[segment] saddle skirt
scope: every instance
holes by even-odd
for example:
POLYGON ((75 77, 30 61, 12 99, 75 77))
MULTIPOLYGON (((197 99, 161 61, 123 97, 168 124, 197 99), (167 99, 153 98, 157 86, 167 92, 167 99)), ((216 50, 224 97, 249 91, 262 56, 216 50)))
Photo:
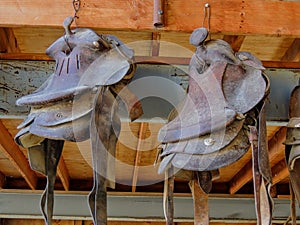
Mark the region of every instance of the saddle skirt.
MULTIPOLYGON (((163 172, 171 165, 179 169, 195 171, 211 171, 228 165, 236 161, 246 153, 250 146, 248 138, 248 125, 254 125, 257 117, 258 117, 259 105, 269 92, 269 79, 262 73, 263 67, 260 61, 249 52, 239 52, 235 54, 228 43, 222 40, 210 40, 202 43, 198 46, 190 61, 189 74, 190 79, 187 96, 178 111, 177 115, 170 118, 168 123, 161 128, 158 135, 158 140, 162 143, 159 149, 161 152, 160 156, 162 160, 159 169, 159 173, 163 172)), ((194 41, 197 38, 193 36, 194 41)))

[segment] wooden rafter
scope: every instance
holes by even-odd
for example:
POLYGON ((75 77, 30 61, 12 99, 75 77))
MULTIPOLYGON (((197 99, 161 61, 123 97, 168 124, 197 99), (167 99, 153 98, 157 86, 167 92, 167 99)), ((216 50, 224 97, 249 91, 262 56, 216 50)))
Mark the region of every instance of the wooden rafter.
POLYGON ((1 28, 0 26, 0 53, 15 53, 20 52, 19 48, 18 47, 17 42, 12 29, 10 28, 1 28))
MULTIPOLYGON (((230 194, 234 194, 235 193, 247 183, 252 179, 252 164, 251 159, 231 180, 229 190, 230 194)), ((282 126, 269 141, 268 143, 269 153, 269 159, 271 163, 276 158, 280 155, 284 147, 283 143, 286 137, 286 128, 282 126)))
POLYGON ((65 164, 65 162, 63 158, 63 156, 61 156, 58 166, 57 170, 57 174, 61 181, 65 190, 68 191, 70 186, 70 178, 67 168, 65 164))
POLYGON ((147 126, 147 123, 143 122, 141 122, 139 130, 138 141, 136 149, 136 153, 134 169, 133 173, 132 186, 132 192, 134 192, 136 191, 136 187, 138 179, 138 172, 140 164, 141 158, 141 148, 143 140, 144 140, 147 126))
MULTIPOLYGON (((231 34, 259 34, 282 35, 289 35, 300 36, 300 28, 295 18, 300 18, 300 11, 299 2, 271 1, 252 0, 251 2, 236 0, 226 1, 212 0, 206 1, 202 0, 194 1, 190 1, 187 5, 186 0, 169 0, 165 10, 165 25, 161 30, 182 31, 186 31, 190 32, 199 26, 204 16, 203 8, 205 3, 208 2, 212 8, 211 21, 211 33, 220 32, 231 34), (279 8, 281 13, 274 14, 279 8)), ((87 27, 111 29, 144 30, 153 30, 153 0, 138 1, 102 0, 104 1, 88 0, 82 1, 82 6, 78 13, 79 18, 77 22, 79 26, 87 27)), ((61 26, 63 19, 73 13, 72 2, 65 0, 55 0, 41 3, 36 0, 27 1, 7 0, 3 0, 0 9, 0 26, 6 27, 11 26, 39 26, 56 27, 61 26)))
POLYGON ((296 38, 288 49, 285 53, 281 60, 284 61, 300 61, 300 38, 296 38))
POLYGON ((241 47, 243 42, 245 38, 245 36, 231 35, 224 35, 223 40, 229 43, 231 46, 234 52, 238 52, 241 47))
POLYGON ((29 164, 26 158, 18 146, 14 141, 12 137, 6 128, 3 124, 1 120, 0 122, 0 150, 4 153, 14 166, 20 173, 27 183, 31 189, 35 189, 37 182, 38 179, 36 175, 31 169, 29 164))
POLYGON ((273 185, 277 184, 277 183, 286 178, 289 176, 289 172, 287 167, 285 159, 283 159, 275 165, 272 169, 272 177, 273 185))

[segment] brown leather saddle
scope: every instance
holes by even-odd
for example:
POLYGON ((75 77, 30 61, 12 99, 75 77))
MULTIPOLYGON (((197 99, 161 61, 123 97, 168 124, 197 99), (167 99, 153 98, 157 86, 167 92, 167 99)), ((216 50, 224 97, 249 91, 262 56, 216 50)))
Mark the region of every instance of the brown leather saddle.
MULTIPOLYGON (((261 72, 264 68, 258 59, 248 52, 240 52, 234 53, 230 45, 222 40, 206 40, 209 32, 204 28, 198 28, 192 34, 189 42, 197 47, 195 53, 191 58, 189 70, 189 86, 186 98, 176 112, 172 112, 169 122, 160 129, 158 140, 162 143, 159 148, 161 152, 160 156, 162 160, 159 167, 159 172, 168 171, 167 176, 175 175, 183 178, 196 179, 202 193, 208 193, 212 186, 212 181, 219 168, 226 166, 240 159, 248 150, 251 144, 256 150, 255 156, 259 162, 254 169, 259 175, 255 183, 256 199, 258 224, 271 224, 272 201, 268 194, 268 189, 271 183, 271 174, 268 159, 268 153, 266 141, 266 125, 263 112, 264 102, 269 93, 269 79, 261 72), (267 202, 267 207, 260 207, 267 202)), ((208 218, 200 218, 195 215, 195 223, 208 224, 208 218)), ((167 218, 167 224, 171 224, 173 218, 172 211, 167 218)), ((195 207, 209 209, 203 205, 195 207)))
POLYGON ((287 129, 285 145, 285 152, 286 160, 290 176, 290 180, 291 190, 290 188, 292 198, 291 211, 291 216, 294 224, 296 224, 296 216, 295 201, 295 197, 300 205, 300 172, 299 174, 300 168, 300 130, 300 87, 298 84, 293 90, 290 97, 289 117, 290 117, 289 121, 287 125, 287 129))
MULTIPOLYGON (((64 141, 80 142, 91 138, 94 176, 94 186, 89 196, 89 204, 94 224, 106 224, 106 186, 114 187, 113 166, 113 158, 118 135, 120 131, 120 121, 117 111, 116 95, 132 80, 135 69, 133 61, 134 53, 116 37, 111 35, 100 35, 89 29, 83 28, 69 29, 74 18, 70 17, 64 21, 65 35, 59 38, 45 52, 56 60, 55 71, 41 87, 33 93, 23 97, 17 100, 17 105, 31 106, 30 114, 18 128, 22 128, 16 136, 15 141, 20 145, 27 148, 31 168, 47 176, 47 186, 41 198, 41 208, 46 224, 50 225, 53 212, 53 194, 57 168, 63 147, 64 141)), ((142 113, 141 106, 136 97, 126 88, 119 97, 128 106, 131 120, 138 118, 142 113)))

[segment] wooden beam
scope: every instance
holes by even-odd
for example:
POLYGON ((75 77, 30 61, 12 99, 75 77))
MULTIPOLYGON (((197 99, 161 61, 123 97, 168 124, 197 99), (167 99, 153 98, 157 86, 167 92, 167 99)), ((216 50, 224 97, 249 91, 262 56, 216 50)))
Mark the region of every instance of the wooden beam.
POLYGON ((245 36, 231 35, 224 35, 223 40, 229 43, 231 46, 234 52, 238 52, 241 47, 243 42, 245 38, 245 36))
POLYGON ((282 57, 282 61, 300 61, 300 38, 296 38, 288 49, 285 53, 286 54, 282 57))
POLYGON ((65 162, 63 158, 63 156, 61 156, 58 166, 57 170, 57 174, 61 181, 65 190, 68 191, 70 186, 70 178, 69 173, 65 164, 65 162))
POLYGON ((288 177, 289 176, 289 172, 287 167, 285 159, 284 159, 279 162, 273 167, 272 168, 272 177, 273 185, 277 184, 278 183, 282 180, 288 177))
POLYGON ((275 61, 262 61, 264 67, 269 68, 274 68, 291 69, 300 69, 300 62, 291 62, 275 61))
POLYGON ((0 53, 0 60, 21 60, 44 61, 54 61, 53 59, 45 54, 40 54, 34 53, 36 54, 20 53, 0 53))
MULTIPOLYGON (((184 65, 188 65, 190 61, 190 58, 182 57, 175 57, 153 56, 136 56, 135 59, 136 63, 141 64, 169 64, 174 65, 172 64, 184 65)), ((18 53, 0 53, 0 60, 23 60, 44 61, 54 61, 52 58, 44 54, 38 54, 18 53)), ((262 61, 264 67, 269 68, 273 68, 294 69, 300 69, 300 62, 296 62, 276 61, 262 61)))
MULTIPOLYGON (((300 28, 297 19, 300 18, 300 2, 267 1, 255 0, 250 1, 228 0, 220 2, 219 0, 203 0, 191 1, 187 4, 186 0, 168 0, 166 5, 164 14, 166 23, 162 30, 175 31, 185 31, 190 32, 201 25, 204 15, 203 9, 206 2, 210 4, 212 10, 210 27, 212 33, 236 34, 255 34, 278 35, 287 35, 300 36, 300 28), (275 17, 273 12, 277 12, 275 17)), ((81 0, 81 8, 78 13, 79 18, 77 22, 79 26, 84 27, 111 29, 134 30, 153 30, 153 0, 138 1, 124 0, 105 0, 101 1, 93 0, 81 0)), ((38 26, 55 27, 60 26, 66 17, 74 14, 73 9, 72 2, 65 0, 54 0, 41 3, 40 1, 36 0, 19 1, 15 0, 3 0, 0 9, 0 26, 4 27, 19 26, 38 26)))
POLYGON ((146 129, 147 125, 147 123, 143 122, 141 122, 139 130, 138 143, 137 142, 136 153, 135 162, 133 174, 132 185, 132 192, 134 192, 136 191, 136 187, 138 179, 138 177, 139 165, 141 160, 141 156, 142 152, 141 153, 142 148, 141 147, 142 143, 145 138, 146 129))
POLYGON ((0 53, 15 53, 20 52, 19 47, 18 49, 17 41, 15 37, 12 29, 10 28, 1 28, 0 26, 0 41, 1 39, 0 46, 0 53))
POLYGON ((1 120, 0 121, 0 149, 6 156, 20 173, 22 176, 26 181, 30 188, 34 190, 37 184, 38 179, 35 173, 31 169, 29 164, 26 158, 22 152, 19 147, 14 141, 12 137, 6 128, 3 124, 1 120))
MULTIPOLYGON (((235 193, 247 183, 252 179, 252 161, 250 160, 243 168, 239 170, 237 174, 231 179, 230 184, 229 190, 230 194, 234 194, 235 193)), ((283 150, 284 146, 283 143, 286 137, 286 128, 282 126, 268 142, 269 156, 270 164, 276 158, 280 155, 283 150)))

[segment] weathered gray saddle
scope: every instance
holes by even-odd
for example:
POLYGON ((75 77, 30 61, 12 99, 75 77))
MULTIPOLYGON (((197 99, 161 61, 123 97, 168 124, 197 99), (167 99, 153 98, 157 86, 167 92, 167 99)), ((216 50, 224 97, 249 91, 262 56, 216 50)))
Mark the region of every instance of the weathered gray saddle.
POLYGON ((298 84, 293 90, 290 98, 289 115, 290 119, 287 125, 287 129, 285 145, 285 152, 286 160, 290 176, 290 181, 291 189, 290 187, 291 196, 295 196, 291 199, 292 201, 291 216, 294 224, 296 224, 296 219, 295 198, 300 206, 300 146, 300 87, 298 84))
MULTIPOLYGON (((56 40, 45 52, 56 60, 55 71, 43 85, 33 93, 17 100, 17 105, 26 105, 31 107, 30 114, 18 128, 22 128, 15 138, 18 144, 28 149, 30 164, 33 169, 47 176, 47 186, 41 200, 41 208, 46 224, 50 225, 53 211, 53 192, 56 175, 56 171, 63 147, 64 141, 80 142, 91 138, 94 176, 94 186, 89 196, 89 204, 94 224, 106 224, 106 186, 114 186, 113 170, 113 159, 116 143, 120 130, 120 121, 117 111, 116 96, 132 78, 135 70, 134 57, 133 51, 126 46, 115 36, 107 35, 100 35, 89 29, 84 28, 70 29, 73 18, 69 17, 64 21, 65 35, 56 40)), ((141 105, 133 94, 126 89, 118 97, 127 104, 132 121, 142 114, 141 105)))
MULTIPOLYGON (((187 97, 176 112, 172 112, 168 123, 161 128, 157 139, 163 144, 160 145, 161 157, 159 172, 168 171, 169 183, 172 173, 179 172, 174 176, 196 180, 202 194, 208 193, 212 186, 212 181, 219 168, 226 166, 240 159, 248 150, 251 144, 253 148, 253 168, 256 174, 254 181, 258 221, 258 224, 271 224, 272 201, 268 194, 268 189, 271 183, 271 177, 266 140, 266 127, 264 115, 264 101, 269 93, 269 80, 262 72, 264 68, 258 59, 248 52, 240 52, 234 53, 229 44, 222 40, 211 40, 205 41, 209 32, 204 28, 198 28, 191 34, 190 42, 197 47, 195 53, 191 58, 189 70, 189 84, 187 97)), ((195 210, 195 224, 208 224, 208 216, 197 216, 195 210)), ((172 211, 165 209, 170 212, 167 218, 167 224, 172 224, 173 217, 172 211)), ((208 214, 207 207, 198 205, 194 208, 203 208, 202 214, 208 214)), ((200 201, 194 200, 200 204, 205 203, 200 201)), ((172 198, 169 192, 169 199, 172 198)), ((173 207, 169 204, 169 209, 173 207)))

